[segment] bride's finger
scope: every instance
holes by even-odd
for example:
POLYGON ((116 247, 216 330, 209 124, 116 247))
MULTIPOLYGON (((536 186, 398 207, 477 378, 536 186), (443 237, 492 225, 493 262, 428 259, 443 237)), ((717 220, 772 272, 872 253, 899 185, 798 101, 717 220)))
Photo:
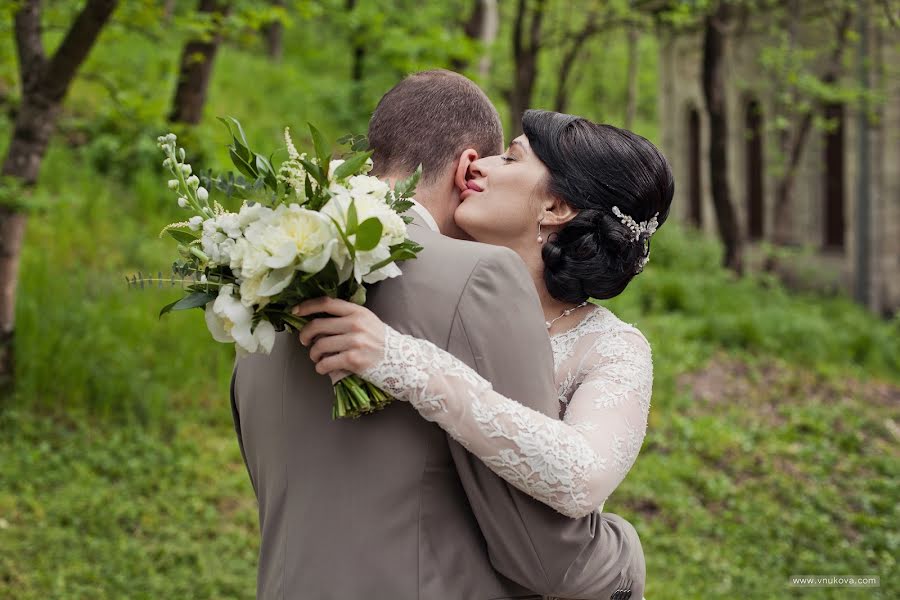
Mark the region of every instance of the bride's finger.
POLYGON ((293 308, 291 312, 295 315, 301 317, 318 313, 327 313, 339 317, 350 315, 357 310, 359 306, 346 301, 328 297, 321 297, 302 302, 293 308))
POLYGON ((325 335, 335 335, 349 332, 352 322, 343 316, 342 318, 320 318, 312 320, 300 330, 299 337, 300 342, 305 346, 309 346, 318 336, 325 335))
POLYGON ((347 371, 353 371, 349 367, 348 352, 343 352, 338 354, 333 354, 325 357, 316 364, 315 369, 318 373, 323 375, 328 374, 334 371, 338 371, 342 370, 347 371))
POLYGON ((319 362, 325 355, 341 352, 349 348, 352 342, 352 336, 346 335, 334 335, 321 337, 317 339, 310 349, 309 354, 310 358, 315 362, 319 362))

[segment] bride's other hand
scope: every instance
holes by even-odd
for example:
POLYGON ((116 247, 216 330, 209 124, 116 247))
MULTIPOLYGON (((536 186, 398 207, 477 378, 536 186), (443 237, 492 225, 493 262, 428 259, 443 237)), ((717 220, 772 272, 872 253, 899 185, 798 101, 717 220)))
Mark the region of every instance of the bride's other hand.
POLYGON ((299 334, 300 343, 309 348, 309 356, 316 364, 316 371, 321 374, 331 374, 338 371, 346 371, 358 374, 371 367, 382 359, 384 350, 385 325, 376 315, 366 308, 346 301, 327 297, 322 297, 303 302, 292 309, 292 314, 301 317, 319 313, 326 313, 334 316, 330 318, 315 318, 302 328, 299 334))

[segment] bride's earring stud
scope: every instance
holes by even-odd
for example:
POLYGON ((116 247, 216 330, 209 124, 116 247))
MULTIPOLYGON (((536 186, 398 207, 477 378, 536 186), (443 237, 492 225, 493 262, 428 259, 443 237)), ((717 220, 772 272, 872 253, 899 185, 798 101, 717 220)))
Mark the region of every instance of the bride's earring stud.
POLYGON ((543 215, 540 220, 539 218, 538 225, 538 232, 537 241, 540 245, 541 244, 543 243, 543 239, 541 231, 541 224, 543 220, 543 215))

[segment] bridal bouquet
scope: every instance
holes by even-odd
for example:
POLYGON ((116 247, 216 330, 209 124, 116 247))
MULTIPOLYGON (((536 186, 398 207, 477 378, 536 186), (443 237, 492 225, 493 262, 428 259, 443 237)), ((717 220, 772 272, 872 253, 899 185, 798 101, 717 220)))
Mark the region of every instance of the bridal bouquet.
MULTIPOLYGON (((178 205, 191 215, 183 221, 165 226, 162 232, 177 241, 180 257, 172 267, 185 285, 186 296, 162 308, 160 316, 174 310, 204 308, 207 327, 216 341, 235 344, 238 353, 271 352, 276 332, 288 328, 298 332, 308 321, 290 314, 291 308, 304 300, 325 295, 363 304, 367 285, 402 274, 396 263, 413 258, 422 248, 406 237, 406 224, 412 219, 400 215, 408 209, 420 171, 392 188, 367 172, 372 168, 371 152, 352 151, 340 159, 334 159, 321 134, 312 126, 313 156, 296 150, 288 128, 284 131, 287 159, 276 168, 271 159, 251 150, 238 120, 222 120, 231 136, 229 155, 240 175, 195 174, 174 134, 158 137, 159 146, 166 156, 163 165, 171 174, 167 187, 177 196, 178 205), (237 211, 230 211, 212 197, 243 202, 237 211)), ((354 417, 382 408, 393 399, 383 391, 352 374, 334 384, 333 418, 354 417)), ((142 283, 148 279, 132 278, 129 283, 142 283)))

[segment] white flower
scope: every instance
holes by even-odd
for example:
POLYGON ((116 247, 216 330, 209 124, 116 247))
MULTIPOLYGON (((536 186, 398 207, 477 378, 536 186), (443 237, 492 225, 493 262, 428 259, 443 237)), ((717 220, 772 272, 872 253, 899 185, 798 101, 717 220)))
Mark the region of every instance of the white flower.
POLYGON ((196 191, 199 201, 205 202, 208 200, 209 194, 206 188, 199 186, 196 191))
MULTIPOLYGON (((400 274, 399 268, 392 263, 370 273, 372 267, 390 256, 390 247, 402 242, 406 236, 406 224, 402 219, 387 203, 385 199, 390 190, 386 184, 373 177, 365 176, 354 176, 349 178, 346 186, 332 183, 330 190, 332 197, 322 210, 323 214, 333 217, 342 227, 346 227, 348 210, 352 201, 355 205, 359 224, 370 218, 377 218, 382 225, 382 235, 376 247, 367 251, 357 251, 355 260, 352 267, 352 274, 358 282, 372 283, 388 277, 394 277, 400 274)), ((333 258, 338 268, 342 281, 351 275, 350 256, 344 244, 337 244, 334 248, 333 258)), ((355 243, 356 234, 349 236, 351 243, 355 243)))
POLYGON ((243 255, 241 276, 252 276, 258 272, 254 268, 253 275, 249 272, 248 256, 258 260, 258 251, 265 256, 264 263, 266 268, 272 269, 261 283, 259 296, 272 296, 280 292, 289 285, 296 271, 316 274, 323 269, 333 255, 333 248, 337 243, 337 233, 329 220, 322 214, 293 204, 278 206, 270 220, 255 223, 248 227, 244 236, 250 248, 241 248, 243 255))
POLYGON ((238 216, 239 223, 242 228, 246 228, 250 224, 256 221, 273 218, 274 213, 271 209, 259 203, 250 204, 244 203, 239 211, 238 216))
POLYGON ((269 354, 274 344, 275 330, 271 323, 264 320, 260 321, 252 331, 253 310, 243 304, 239 298, 233 295, 234 284, 228 284, 221 287, 217 298, 206 305, 205 315, 208 328, 214 339, 220 342, 235 342, 241 349, 251 353, 259 351, 269 354))
POLYGON ((240 289, 241 303, 248 307, 257 305, 261 308, 270 302, 270 297, 260 295, 261 285, 266 273, 262 273, 254 277, 243 279, 240 285, 240 289))
POLYGON ((193 189, 196 189, 199 185, 199 179, 196 175, 192 175, 186 179, 186 184, 193 189))
POLYGON ((345 162, 343 159, 334 159, 329 162, 329 168, 328 179, 330 180, 333 178, 335 170, 342 164, 345 162))
POLYGON ((200 229, 204 220, 201 216, 194 216, 189 219, 188 223, 191 230, 196 231, 200 229))
POLYGON ((179 181, 176 179, 169 179, 167 183, 169 189, 173 190, 177 189, 179 185, 179 181))
POLYGON ((178 206, 181 208, 187 208, 188 206, 188 202, 187 198, 183 197, 179 197, 177 201, 178 206))
POLYGON ((230 238, 236 239, 242 236, 242 229, 240 224, 239 215, 235 213, 227 212, 218 216, 216 219, 218 227, 230 238))
POLYGON ((185 163, 180 165, 181 170, 183 174, 183 175, 187 176, 191 175, 192 169, 190 164, 185 163))

